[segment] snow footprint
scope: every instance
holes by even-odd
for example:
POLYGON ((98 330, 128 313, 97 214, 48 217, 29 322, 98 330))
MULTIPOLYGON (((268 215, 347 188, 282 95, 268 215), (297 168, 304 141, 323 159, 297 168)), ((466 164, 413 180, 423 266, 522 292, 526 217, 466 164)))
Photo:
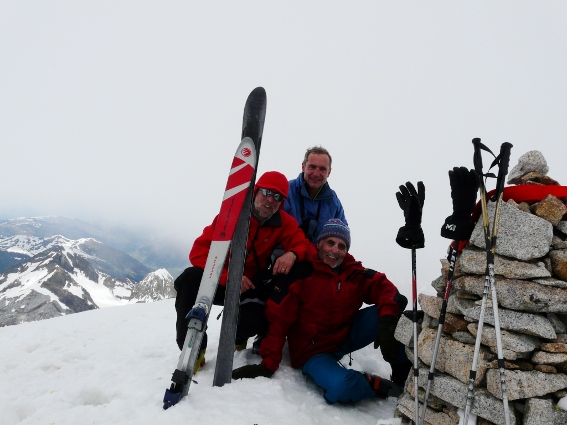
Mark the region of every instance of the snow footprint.
POLYGON ((113 398, 110 394, 104 392, 96 388, 83 388, 78 394, 77 400, 79 405, 92 406, 98 406, 105 405, 111 402, 113 398))

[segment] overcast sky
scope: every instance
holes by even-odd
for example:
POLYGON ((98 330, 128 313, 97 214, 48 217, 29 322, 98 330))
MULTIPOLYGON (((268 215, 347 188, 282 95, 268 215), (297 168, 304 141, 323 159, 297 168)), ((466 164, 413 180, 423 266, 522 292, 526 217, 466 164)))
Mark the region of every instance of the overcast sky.
POLYGON ((527 150, 541 150, 550 165, 549 175, 566 185, 565 158, 567 134, 567 3, 562 1, 371 1, 70 1, 0 1, 0 218, 34 215, 62 215, 93 222, 103 220, 154 229, 187 240, 187 248, 218 211, 233 154, 239 142, 243 105, 250 90, 261 85, 267 90, 268 104, 259 171, 279 170, 291 178, 298 176, 305 148, 320 143, 333 154, 333 167, 329 182, 342 200, 352 232, 352 254, 367 266, 383 271, 410 296, 411 255, 393 240, 404 219, 394 196, 400 183, 423 180, 427 189, 423 223, 427 247, 418 252, 418 283, 424 290, 439 273, 439 259, 444 256, 448 241, 439 236, 440 227, 451 208, 447 170, 460 165, 472 167, 472 138, 478 137, 497 152, 502 142, 513 143, 511 168, 527 150))

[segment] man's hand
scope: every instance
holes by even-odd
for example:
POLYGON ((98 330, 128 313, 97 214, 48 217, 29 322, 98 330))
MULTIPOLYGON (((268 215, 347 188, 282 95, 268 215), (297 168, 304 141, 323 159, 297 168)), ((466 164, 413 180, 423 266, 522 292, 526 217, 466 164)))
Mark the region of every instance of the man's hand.
POLYGON ((236 369, 232 373, 232 379, 236 380, 245 378, 252 379, 259 377, 265 377, 269 378, 275 373, 262 364, 249 364, 236 369))
POLYGON ((384 359, 386 362, 393 362, 400 355, 400 342, 395 339, 394 336, 398 321, 398 317, 391 315, 387 315, 379 318, 379 322, 374 345, 375 350, 379 345, 384 359))
POLYGON ((297 258, 296 254, 291 251, 288 251, 277 259, 274 265, 273 270, 273 275, 282 274, 288 274, 291 268, 295 262, 297 258))
POLYGON ((250 279, 245 276, 242 277, 241 293, 243 293, 250 289, 255 289, 255 285, 252 283, 250 279))

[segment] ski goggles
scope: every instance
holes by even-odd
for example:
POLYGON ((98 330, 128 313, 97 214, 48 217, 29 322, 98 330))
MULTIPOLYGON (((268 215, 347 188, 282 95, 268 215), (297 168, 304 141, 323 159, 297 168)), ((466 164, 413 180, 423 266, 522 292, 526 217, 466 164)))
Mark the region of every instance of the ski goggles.
POLYGON ((284 196, 278 193, 277 193, 265 188, 259 188, 259 190, 262 194, 263 196, 268 197, 273 197, 274 201, 278 202, 282 202, 285 198, 284 196))

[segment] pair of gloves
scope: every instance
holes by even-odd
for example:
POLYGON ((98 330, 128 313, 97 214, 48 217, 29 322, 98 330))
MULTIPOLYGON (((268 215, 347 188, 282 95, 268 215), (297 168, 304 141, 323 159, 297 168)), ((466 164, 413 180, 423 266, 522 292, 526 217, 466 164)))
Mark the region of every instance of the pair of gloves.
MULTIPOLYGON (((464 241, 469 239, 474 228, 474 224, 470 218, 475 206, 479 184, 479 177, 474 169, 469 170, 465 167, 454 167, 449 173, 449 177, 451 189, 451 195, 453 206, 453 214, 447 217, 441 231, 441 236, 450 239, 458 241, 464 241)), ((425 197, 425 186, 420 180, 417 184, 417 191, 411 182, 407 182, 405 186, 399 186, 400 191, 396 195, 400 208, 404 211, 405 225, 400 228, 395 241, 402 247, 411 249, 424 247, 424 236, 421 226, 422 211, 425 197)))

